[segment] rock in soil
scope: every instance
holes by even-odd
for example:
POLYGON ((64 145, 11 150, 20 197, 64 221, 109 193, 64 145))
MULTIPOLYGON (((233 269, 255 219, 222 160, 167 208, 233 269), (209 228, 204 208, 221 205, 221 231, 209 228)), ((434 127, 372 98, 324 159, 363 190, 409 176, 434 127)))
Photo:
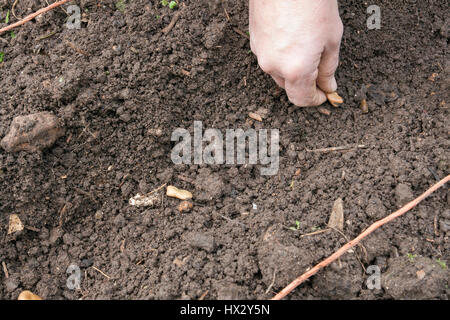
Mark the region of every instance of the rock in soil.
POLYGON ((406 256, 389 259, 389 266, 387 272, 382 274, 381 280, 382 286, 387 294, 394 299, 441 299, 445 298, 446 289, 449 285, 450 273, 448 268, 444 269, 437 262, 425 257, 419 256, 410 259, 406 256))
POLYGON ((223 194, 225 186, 223 180, 219 174, 214 173, 208 168, 203 168, 199 170, 199 173, 194 182, 196 189, 196 193, 198 193, 197 200, 203 202, 219 199, 223 194))
POLYGON ((191 247, 196 248, 202 249, 208 252, 213 252, 215 248, 215 241, 213 236, 202 233, 196 232, 189 234, 186 237, 187 242, 189 243, 191 247))
POLYGON ((15 117, 12 122, 8 134, 1 140, 0 145, 8 152, 16 152, 21 151, 36 152, 53 145, 58 138, 64 135, 64 129, 61 128, 57 117, 49 112, 42 112, 38 113, 15 117))
POLYGON ((219 283, 216 285, 217 295, 217 299, 220 300, 242 300, 246 298, 246 294, 245 293, 246 289, 233 283, 219 283))
POLYGON ((353 261, 353 263, 341 262, 342 263, 334 262, 328 267, 318 273, 312 280, 312 286, 315 291, 321 293, 321 295, 326 292, 325 298, 332 299, 352 299, 361 289, 364 282, 363 273, 358 262, 354 256, 347 257, 342 257, 343 260, 353 261))
POLYGON ((258 259, 259 265, 262 275, 262 280, 268 288, 273 282, 273 288, 278 289, 288 285, 293 280, 306 271, 313 263, 313 257, 309 250, 291 245, 284 245, 280 243, 272 237, 268 238, 258 247, 258 259))
POLYGON ((398 184, 396 188, 395 189, 395 194, 397 202, 397 206, 402 206, 409 202, 409 201, 413 200, 414 197, 411 189, 408 185, 404 184, 398 184))

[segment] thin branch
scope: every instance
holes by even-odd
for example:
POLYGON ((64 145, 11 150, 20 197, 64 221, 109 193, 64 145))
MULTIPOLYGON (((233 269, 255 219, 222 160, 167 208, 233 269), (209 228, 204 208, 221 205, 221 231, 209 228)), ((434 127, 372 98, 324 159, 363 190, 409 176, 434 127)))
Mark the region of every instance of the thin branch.
POLYGON ((0 29, 0 34, 22 25, 40 15, 57 7, 62 5, 63 4, 68 2, 72 0, 62 0, 57 2, 56 2, 31 14, 27 16, 21 20, 17 22, 0 29))
POLYGON ((449 175, 437 183, 420 196, 407 204, 399 210, 380 220, 374 223, 357 237, 346 244, 333 254, 296 279, 271 299, 274 300, 280 300, 286 296, 298 286, 320 270, 336 260, 350 249, 356 245, 367 236, 385 224, 393 220, 409 211, 434 192, 450 180, 450 175, 449 175))

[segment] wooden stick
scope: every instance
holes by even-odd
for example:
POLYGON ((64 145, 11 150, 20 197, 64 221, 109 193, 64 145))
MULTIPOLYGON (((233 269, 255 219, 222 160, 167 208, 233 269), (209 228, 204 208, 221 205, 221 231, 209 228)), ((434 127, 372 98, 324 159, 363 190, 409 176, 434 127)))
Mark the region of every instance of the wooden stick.
POLYGON ((311 149, 306 149, 307 152, 327 152, 340 151, 344 151, 354 149, 360 149, 367 148, 367 146, 365 145, 345 145, 347 146, 342 146, 326 148, 317 149, 309 150, 311 149))
POLYGON ((170 32, 173 28, 179 19, 181 15, 182 14, 186 4, 182 3, 181 7, 174 15, 168 26, 166 26, 163 30, 162 28, 162 32, 166 34, 170 32))
POLYGON ((449 175, 431 187, 426 192, 397 211, 382 219, 374 223, 357 237, 346 244, 333 254, 296 279, 271 299, 274 300, 280 300, 286 296, 299 285, 318 272, 318 271, 336 260, 351 248, 359 243, 363 239, 380 227, 409 211, 426 198, 450 180, 450 175, 449 175))
POLYGON ((60 6, 65 3, 70 1, 72 0, 62 0, 57 2, 56 2, 29 15, 17 22, 0 29, 0 34, 1 34, 14 28, 22 25, 40 15, 57 7, 60 6))

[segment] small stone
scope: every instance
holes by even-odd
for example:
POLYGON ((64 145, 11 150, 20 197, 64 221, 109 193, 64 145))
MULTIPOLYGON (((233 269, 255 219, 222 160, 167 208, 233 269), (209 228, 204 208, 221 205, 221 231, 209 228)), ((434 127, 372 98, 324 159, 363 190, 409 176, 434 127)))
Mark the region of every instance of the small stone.
POLYGON ((188 236, 188 242, 192 247, 202 249, 208 252, 213 252, 215 248, 215 244, 214 237, 212 236, 201 233, 196 232, 189 235, 188 236))
POLYGON ((52 146, 59 137, 63 136, 65 131, 61 128, 57 117, 49 112, 41 112, 24 116, 19 116, 14 118, 11 124, 8 134, 1 140, 0 145, 8 152, 17 152, 21 151, 36 152, 48 147, 52 146))
POLYGON ((420 281, 421 280, 425 277, 426 274, 424 270, 420 270, 416 272, 417 277, 420 281))
POLYGON ((19 284, 19 282, 15 279, 11 277, 4 281, 5 288, 7 292, 12 292, 18 288, 19 284))
POLYGON ((184 201, 179 204, 178 209, 180 213, 185 212, 190 212, 193 207, 193 206, 192 202, 188 201, 184 201))
POLYGON ((398 206, 402 206, 409 202, 409 201, 413 200, 414 197, 411 189, 408 185, 404 184, 398 184, 396 188, 395 189, 395 194, 398 206))
POLYGON ((450 220, 447 220, 443 219, 445 220, 440 220, 440 229, 442 232, 449 233, 450 231, 450 220))
POLYGON ((9 218, 9 224, 8 231, 8 235, 14 233, 22 231, 24 228, 24 226, 19 217, 17 214, 11 214, 9 218))
POLYGON ((217 299, 220 300, 237 300, 244 299, 244 288, 235 284, 231 283, 223 283, 218 286, 217 291, 217 299))
POLYGON ((93 258, 89 258, 87 259, 83 259, 80 264, 80 267, 83 268, 88 268, 92 266, 94 261, 93 258))
POLYGON ((61 227, 55 227, 50 231, 49 240, 50 244, 55 244, 62 236, 64 232, 61 227))
POLYGON ((100 220, 102 219, 104 214, 103 213, 101 210, 97 210, 99 211, 96 211, 95 216, 94 214, 95 219, 100 220))
POLYGON ((380 219, 386 216, 387 212, 386 208, 383 203, 381 199, 380 199, 376 196, 372 196, 369 200, 366 209, 366 214, 371 218, 376 219, 380 219))

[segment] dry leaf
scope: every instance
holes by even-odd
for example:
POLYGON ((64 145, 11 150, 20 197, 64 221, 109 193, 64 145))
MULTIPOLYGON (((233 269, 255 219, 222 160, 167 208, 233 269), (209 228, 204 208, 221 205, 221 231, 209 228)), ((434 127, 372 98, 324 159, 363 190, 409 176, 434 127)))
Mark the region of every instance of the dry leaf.
POLYGON ((339 230, 343 231, 344 225, 343 199, 339 198, 334 202, 332 212, 329 219, 328 226, 330 228, 335 228, 339 230))
POLYGON ((9 224, 8 231, 8 235, 17 232, 22 231, 24 228, 24 226, 19 217, 17 214, 11 214, 9 218, 9 224))

